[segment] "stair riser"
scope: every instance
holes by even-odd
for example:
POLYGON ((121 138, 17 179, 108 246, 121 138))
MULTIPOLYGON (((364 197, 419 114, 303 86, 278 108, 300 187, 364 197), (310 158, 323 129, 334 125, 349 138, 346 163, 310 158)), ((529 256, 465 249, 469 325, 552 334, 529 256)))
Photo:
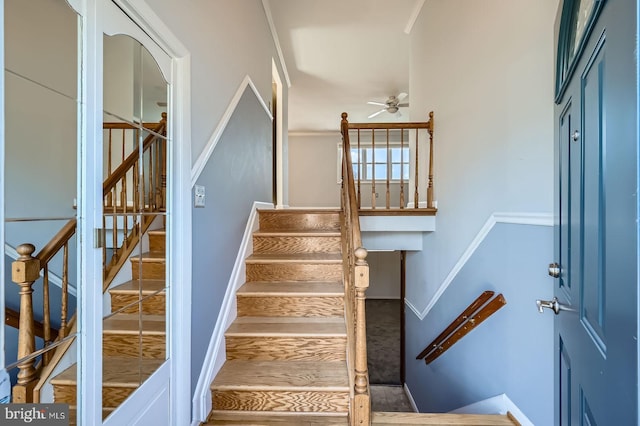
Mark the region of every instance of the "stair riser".
POLYGON ((260 224, 260 230, 265 231, 340 231, 340 218, 338 213, 325 213, 307 214, 279 212, 260 212, 259 222, 260 224))
POLYGON ((287 253, 340 253, 341 249, 341 242, 340 237, 322 237, 316 236, 312 237, 296 236, 253 236, 253 249, 254 253, 286 254, 287 253))
MULTIPOLYGON (((139 299, 138 295, 126 294, 115 294, 111 293, 111 312, 116 312, 126 306, 128 307, 119 312, 126 313, 138 313, 140 304, 136 303, 139 299)), ((159 294, 147 298, 142 301, 142 314, 165 315, 166 301, 164 294, 159 294)))
POLYGON ((165 342, 165 335, 143 335, 141 341, 139 335, 123 334, 103 334, 103 356, 140 358, 140 349, 142 352, 142 358, 153 359, 163 359, 166 357, 165 342))
POLYGON ((260 413, 241 411, 213 411, 204 425, 244 425, 253 424, 258 425, 301 426, 319 426, 336 425, 349 426, 347 415, 343 413, 333 414, 325 413, 316 415, 309 413, 300 413, 293 415, 268 412, 260 412, 260 413))
POLYGON ((150 252, 159 253, 164 253, 166 250, 166 234, 161 234, 149 233, 149 238, 150 252))
POLYGON ((226 349, 227 359, 256 360, 264 361, 283 360, 346 361, 346 337, 272 337, 250 336, 246 337, 230 336, 226 338, 226 349))
POLYGON ((340 281, 342 278, 342 264, 313 264, 291 263, 248 263, 246 266, 246 281, 340 281))
MULTIPOLYGON (((130 395, 137 389, 134 387, 125 387, 103 386, 102 391, 102 401, 103 408, 116 408, 130 395)), ((77 394, 75 385, 54 385, 54 399, 55 403, 65 403, 71 405, 77 405, 77 394)))
POLYGON ((136 260, 131 260, 132 275, 132 279, 136 280, 139 279, 160 279, 165 280, 166 266, 165 262, 140 262, 136 260), (142 263, 142 267, 140 269, 140 263, 142 263))
POLYGON ((237 301, 237 306, 238 316, 292 317, 342 317, 344 313, 343 297, 248 297, 239 295, 237 301))
POLYGON ((254 391, 232 390, 215 390, 212 396, 213 410, 269 411, 282 412, 347 412, 349 399, 348 392, 312 391, 254 391))

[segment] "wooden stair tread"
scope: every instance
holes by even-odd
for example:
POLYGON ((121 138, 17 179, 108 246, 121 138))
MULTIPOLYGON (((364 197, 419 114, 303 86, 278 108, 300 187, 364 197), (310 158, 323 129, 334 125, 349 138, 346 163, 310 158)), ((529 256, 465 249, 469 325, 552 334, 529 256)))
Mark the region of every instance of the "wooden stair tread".
POLYGON ((340 214, 342 210, 335 208, 287 208, 285 209, 257 209, 258 212, 262 214, 292 214, 290 213, 299 214, 325 214, 323 213, 332 214, 340 214))
POLYGON ((274 317, 238 317, 226 331, 225 336, 269 336, 274 337, 278 336, 295 337, 346 337, 346 327, 342 318, 330 318, 274 317))
POLYGON ((344 412, 311 412, 307 413, 299 412, 289 412, 242 411, 222 410, 213 410, 206 425, 255 425, 267 426, 272 425, 305 426, 342 425, 348 425, 348 413, 344 412))
POLYGON ((342 262, 342 255, 339 253, 287 253, 283 254, 261 253, 254 253, 245 260, 247 264, 256 263, 292 263, 341 264, 342 262))
POLYGON ((159 229, 155 230, 152 230, 148 231, 148 234, 151 235, 166 235, 166 230, 164 229, 159 229))
POLYGON ((119 313, 103 320, 103 334, 136 334, 140 333, 146 335, 164 335, 166 332, 166 319, 164 315, 153 315, 143 314, 139 316, 138 314, 131 314, 119 313), (140 331, 140 318, 142 321, 142 331, 140 331))
MULTIPOLYGON (((136 388, 145 380, 150 377, 165 360, 153 359, 139 359, 112 357, 103 357, 103 386, 116 387, 125 387, 136 388)), ((51 379, 51 385, 66 385, 75 386, 77 382, 77 365, 74 364, 55 377, 51 379)))
POLYGON ((344 289, 342 283, 338 282, 285 282, 281 281, 275 282, 267 282, 256 281, 245 283, 237 292, 238 295, 245 296, 272 296, 276 297, 289 296, 293 297, 298 296, 308 297, 313 296, 335 297, 344 296, 344 289))
POLYGON ((272 390, 295 391, 328 391, 349 392, 348 376, 346 363, 342 361, 261 361, 227 360, 211 385, 211 390, 260 390, 267 391, 272 390))
POLYGON ((372 425, 437 425, 441 426, 448 425, 471 426, 498 426, 503 425, 514 426, 514 423, 505 415, 458 414, 440 413, 411 413, 389 412, 372 412, 372 425))
POLYGON ((164 252, 145 252, 138 256, 133 256, 129 259, 133 262, 137 262, 139 261, 149 263, 164 263, 166 260, 164 252))
POLYGON ((166 284, 166 280, 154 279, 141 279, 139 280, 131 280, 117 286, 110 288, 109 291, 112 294, 140 294, 147 295, 156 293, 165 288, 166 284))
POLYGON ((260 230, 253 232, 253 236, 262 237, 341 237, 341 232, 334 230, 311 230, 307 231, 303 230, 260 230))

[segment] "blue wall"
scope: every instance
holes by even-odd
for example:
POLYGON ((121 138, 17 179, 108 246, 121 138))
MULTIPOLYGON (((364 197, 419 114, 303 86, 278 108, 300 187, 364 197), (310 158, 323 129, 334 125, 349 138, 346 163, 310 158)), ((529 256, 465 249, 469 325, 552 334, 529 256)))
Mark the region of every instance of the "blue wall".
POLYGON ((538 313, 535 303, 535 299, 551 299, 553 295, 553 280, 547 276, 547 266, 553 245, 553 228, 548 226, 517 225, 497 223, 422 322, 409 308, 406 315, 407 351, 407 385, 421 412, 445 412, 504 393, 513 401, 534 424, 553 425, 554 384, 553 379, 553 316, 551 312, 538 313), (504 294, 507 304, 429 365, 414 358, 431 341, 479 295, 487 289, 504 294))
POLYGON ((201 370, 208 346, 228 284, 252 205, 255 201, 272 202, 272 131, 271 122, 252 90, 247 88, 214 151, 196 184, 206 186, 206 208, 193 208, 192 267, 192 358, 191 385, 193 394, 201 370))

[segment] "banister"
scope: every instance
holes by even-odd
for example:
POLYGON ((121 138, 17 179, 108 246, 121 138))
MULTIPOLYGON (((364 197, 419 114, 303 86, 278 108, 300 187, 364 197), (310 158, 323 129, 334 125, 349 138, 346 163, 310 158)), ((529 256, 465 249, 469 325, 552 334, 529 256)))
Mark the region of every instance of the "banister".
POLYGON ((507 303, 502 293, 486 303, 495 293, 490 291, 485 291, 433 341, 418 355, 417 360, 425 356, 425 361, 427 365, 436 359, 471 331, 501 308, 507 303))
MULTIPOLYGON (((113 172, 103 183, 103 196, 107 195, 123 177, 126 173, 139 159, 139 152, 136 150, 129 155, 113 172)), ((153 132, 146 137, 143 142, 143 151, 146 151, 157 136, 154 133, 162 133, 166 124, 166 113, 162 113, 163 118, 153 130, 153 132)), ((136 129, 134 126, 132 129, 136 129)))
POLYGON ((42 266, 46 265, 53 257, 70 239, 75 234, 77 221, 74 217, 66 223, 61 229, 38 253, 35 257, 39 259, 42 266))

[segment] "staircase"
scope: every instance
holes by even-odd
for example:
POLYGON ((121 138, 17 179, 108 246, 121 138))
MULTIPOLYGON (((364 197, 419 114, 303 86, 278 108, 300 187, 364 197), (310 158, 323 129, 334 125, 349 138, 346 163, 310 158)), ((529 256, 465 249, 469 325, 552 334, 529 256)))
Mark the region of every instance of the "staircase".
POLYGON ((318 424, 347 424, 350 391, 346 361, 347 341, 344 313, 344 292, 342 284, 342 262, 340 228, 340 212, 335 210, 264 210, 259 213, 259 230, 253 234, 253 254, 246 259, 246 283, 237 291, 237 317, 225 333, 226 361, 211 385, 213 409, 208 419, 208 425, 229 424, 318 424))
MULTIPOLYGON (((115 409, 149 377, 165 360, 165 342, 166 338, 165 309, 165 230, 148 231, 150 251, 129 260, 132 271, 132 280, 110 289, 111 309, 112 315, 103 320, 103 418, 115 409), (141 316, 137 315, 141 308, 141 316)), ((74 364, 52 379, 51 383, 54 388, 54 403, 68 403, 71 407, 71 423, 74 424, 77 382, 77 366, 74 364)))

